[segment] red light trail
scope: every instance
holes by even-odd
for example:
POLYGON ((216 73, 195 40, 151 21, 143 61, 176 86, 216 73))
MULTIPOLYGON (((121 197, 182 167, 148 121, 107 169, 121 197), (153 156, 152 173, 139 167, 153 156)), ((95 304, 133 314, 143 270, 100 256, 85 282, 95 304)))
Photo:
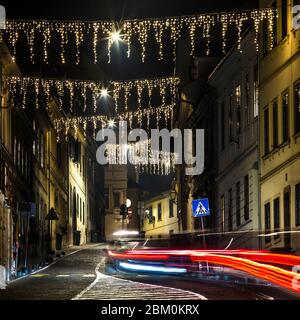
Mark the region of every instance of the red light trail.
POLYGON ((243 250, 134 250, 121 253, 109 251, 109 255, 118 259, 131 259, 144 260, 167 261, 172 257, 189 257, 192 262, 205 262, 217 265, 229 267, 241 271, 245 272, 253 276, 273 283, 293 291, 300 293, 300 285, 296 287, 292 285, 296 278, 300 284, 300 274, 284 269, 278 266, 293 266, 300 265, 300 257, 291 255, 275 254, 265 251, 243 250))

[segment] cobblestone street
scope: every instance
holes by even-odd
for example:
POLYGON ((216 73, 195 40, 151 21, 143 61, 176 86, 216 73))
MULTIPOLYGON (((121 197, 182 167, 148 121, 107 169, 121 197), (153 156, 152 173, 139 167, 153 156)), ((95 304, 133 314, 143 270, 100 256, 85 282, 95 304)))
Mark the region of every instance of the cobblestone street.
POLYGON ((218 299, 250 299, 261 300, 284 299, 295 299, 297 296, 285 290, 273 287, 259 286, 244 286, 219 282, 208 282, 185 278, 166 276, 159 276, 135 274, 120 274, 108 275, 105 271, 105 254, 106 244, 86 246, 81 249, 72 252, 63 258, 38 272, 12 282, 8 286, 6 290, 0 290, 0 299, 11 300, 11 299, 24 300, 124 300, 132 299, 147 300, 195 300, 218 299))

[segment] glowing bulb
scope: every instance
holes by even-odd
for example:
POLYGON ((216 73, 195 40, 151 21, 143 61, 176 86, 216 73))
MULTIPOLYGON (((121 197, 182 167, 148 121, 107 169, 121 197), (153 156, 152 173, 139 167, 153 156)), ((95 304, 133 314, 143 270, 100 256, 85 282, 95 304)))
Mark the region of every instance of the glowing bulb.
POLYGON ((108 121, 108 127, 112 128, 115 127, 115 121, 112 119, 108 121))
POLYGON ((104 98, 108 96, 108 90, 104 88, 103 90, 102 88, 100 93, 102 98, 103 96, 104 98))
POLYGON ((120 41, 121 39, 120 31, 113 31, 111 34, 111 39, 113 43, 116 42, 120 41))

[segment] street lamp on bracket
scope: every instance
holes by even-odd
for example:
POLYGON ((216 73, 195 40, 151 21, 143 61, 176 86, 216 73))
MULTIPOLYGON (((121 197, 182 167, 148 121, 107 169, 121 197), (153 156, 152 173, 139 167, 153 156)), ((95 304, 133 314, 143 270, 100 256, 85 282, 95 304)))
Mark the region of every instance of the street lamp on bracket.
POLYGON ((178 203, 178 194, 176 188, 176 179, 174 178, 171 184, 170 196, 170 200, 175 204, 177 205, 178 203))

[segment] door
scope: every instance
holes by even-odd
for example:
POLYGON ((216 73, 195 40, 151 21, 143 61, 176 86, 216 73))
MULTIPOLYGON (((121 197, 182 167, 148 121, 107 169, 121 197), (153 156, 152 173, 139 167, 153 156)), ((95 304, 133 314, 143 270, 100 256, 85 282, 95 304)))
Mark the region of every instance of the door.
POLYGON ((73 238, 73 244, 75 244, 75 233, 77 230, 77 211, 76 194, 76 190, 74 186, 73 193, 73 197, 72 214, 72 222, 73 238))

